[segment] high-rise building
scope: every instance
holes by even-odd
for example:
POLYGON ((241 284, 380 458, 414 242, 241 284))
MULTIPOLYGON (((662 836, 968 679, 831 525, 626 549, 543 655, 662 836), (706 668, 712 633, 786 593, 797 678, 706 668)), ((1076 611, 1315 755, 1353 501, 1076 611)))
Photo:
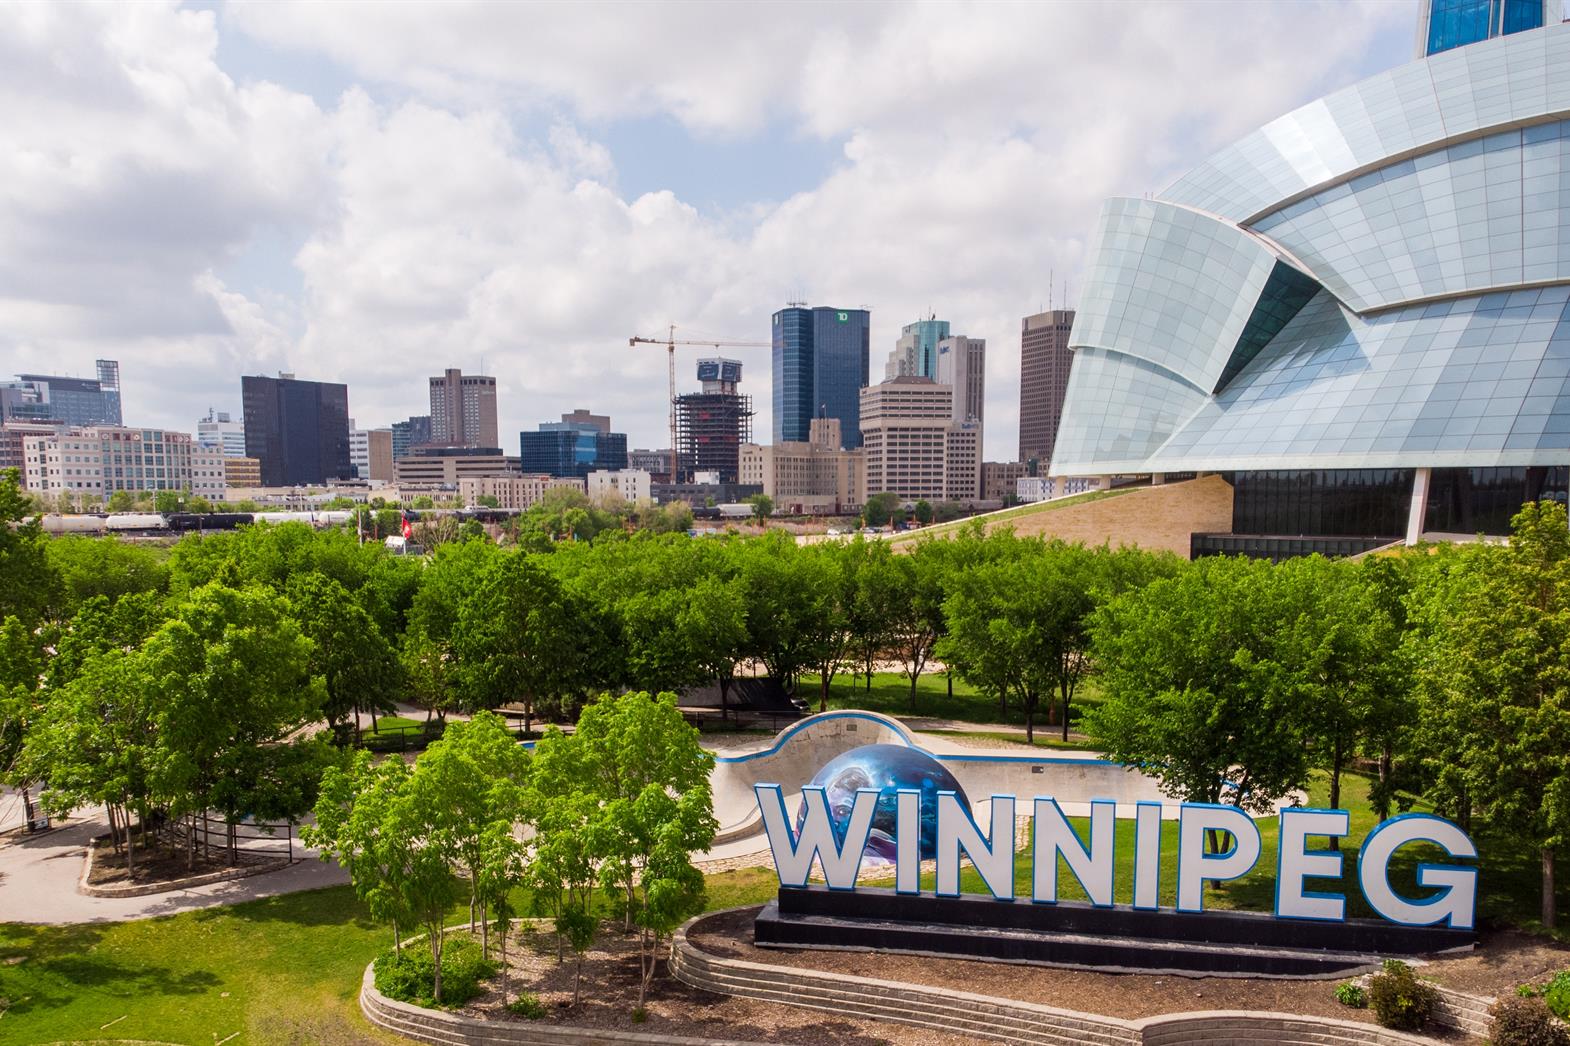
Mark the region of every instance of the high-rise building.
POLYGON ((369 456, 369 433, 365 430, 360 430, 355 427, 354 421, 351 417, 349 438, 351 467, 354 478, 368 479, 370 463, 369 456))
POLYGON ((953 389, 929 378, 907 375, 861 390, 865 496, 888 492, 905 499, 973 501, 981 495, 981 451, 980 424, 974 421, 954 421, 953 389))
POLYGON ((943 338, 936 347, 937 359, 935 378, 939 384, 953 388, 953 420, 958 421, 973 421, 981 424, 984 419, 986 340, 959 336, 943 338))
POLYGON ((751 420, 753 414, 750 397, 737 391, 743 365, 737 360, 713 358, 698 360, 697 375, 702 387, 702 392, 683 394, 677 398, 677 436, 681 476, 678 482, 690 480, 699 472, 717 472, 721 483, 737 483, 739 447, 752 439, 751 420))
POLYGON ((1075 314, 1073 310, 1052 310, 1023 318, 1021 338, 1021 372, 1019 422, 1019 460, 1045 462, 1050 459, 1062 414, 1072 360, 1069 341, 1075 314))
POLYGON ((497 420, 496 381, 494 376, 463 375, 460 369, 448 368, 443 375, 429 378, 430 399, 431 441, 445 446, 499 447, 497 420))
POLYGON ((360 476, 373 481, 390 481, 394 479, 394 460, 392 448, 392 430, 388 428, 369 430, 365 433, 367 441, 367 458, 368 472, 360 476))
POLYGON ((791 514, 839 514, 852 512, 861 507, 863 450, 843 450, 839 422, 833 418, 812 419, 809 441, 780 443, 767 446, 748 444, 741 448, 739 470, 740 484, 760 486, 763 493, 773 499, 779 512, 791 514))
POLYGON ((1215 472, 1232 487, 1231 532, 1192 535, 1190 550, 1280 557, 1318 551, 1338 555, 1428 535, 1505 533, 1524 501, 1566 500, 1570 469, 1570 197, 1556 187, 1570 164, 1570 100, 1562 70, 1570 67, 1570 24, 1552 24, 1425 57, 1317 99, 1228 145, 1151 197, 1108 200, 1088 244, 1085 282, 1072 330, 1073 367, 1049 473, 1061 478, 1215 472))
POLYGON ((286 373, 278 377, 250 376, 242 377, 243 419, 247 456, 260 459, 263 486, 290 486, 314 484, 353 476, 350 451, 347 385, 300 380, 286 373))
POLYGON ((243 423, 233 420, 228 412, 217 412, 210 408, 207 417, 198 421, 196 434, 197 440, 201 445, 218 449, 225 457, 244 457, 246 451, 243 423))
POLYGON ((391 426, 392 436, 392 456, 395 461, 407 456, 414 447, 424 446, 432 443, 432 418, 428 416, 412 416, 402 422, 396 422, 391 426))
POLYGON ((846 448, 861 446, 859 392, 869 383, 870 315, 866 310, 808 306, 795 302, 772 316, 773 443, 809 441, 811 420, 821 415, 839 419, 846 448))
POLYGON ((211 499, 223 499, 226 484, 223 457, 218 449, 197 444, 190 434, 113 426, 90 426, 23 438, 28 489, 46 492, 69 492, 88 499, 103 501, 116 491, 140 492, 181 491, 211 499))
POLYGON ((1560 0, 1420 0, 1420 9, 1416 57, 1421 58, 1496 37, 1539 28, 1557 21, 1562 7, 1560 0))
POLYGON ((539 423, 537 432, 520 432, 521 472, 584 478, 591 472, 598 470, 619 470, 627 467, 626 434, 609 432, 609 418, 577 411, 570 415, 563 415, 563 421, 539 423))
POLYGON ((97 379, 21 373, 16 381, 0 386, 0 421, 42 422, 47 421, 75 427, 122 424, 122 413, 118 361, 97 360, 97 379))
POLYGON ((904 375, 913 375, 936 378, 938 343, 950 336, 950 322, 931 317, 903 326, 899 338, 885 365, 885 380, 904 375))
POLYGON ((633 449, 628 451, 628 468, 639 469, 650 472, 654 482, 671 482, 672 449, 633 449))

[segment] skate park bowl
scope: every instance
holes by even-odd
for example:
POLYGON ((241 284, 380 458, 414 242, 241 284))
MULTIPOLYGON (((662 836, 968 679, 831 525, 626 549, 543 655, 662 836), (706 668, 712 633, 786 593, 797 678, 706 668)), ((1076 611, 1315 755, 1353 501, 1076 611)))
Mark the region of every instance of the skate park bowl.
MULTIPOLYGON (((979 749, 928 734, 918 738, 896 718, 868 711, 846 710, 818 714, 797 721, 758 749, 717 756, 711 778, 715 815, 721 826, 713 844, 717 847, 757 837, 762 848, 763 826, 753 788, 757 783, 780 785, 788 811, 796 809, 802 788, 831 760, 852 749, 879 744, 909 747, 934 758, 958 781, 979 815, 994 795, 1018 796, 1020 813, 1028 814, 1034 796, 1052 796, 1069 816, 1088 816, 1092 799, 1114 800, 1119 818, 1133 818, 1136 802, 1167 802, 1153 778, 1092 752, 1046 750, 1040 755, 1015 748, 979 749)), ((1163 815, 1176 818, 1178 807, 1171 803, 1163 815)), ((991 823, 989 810, 982 823, 991 823)))

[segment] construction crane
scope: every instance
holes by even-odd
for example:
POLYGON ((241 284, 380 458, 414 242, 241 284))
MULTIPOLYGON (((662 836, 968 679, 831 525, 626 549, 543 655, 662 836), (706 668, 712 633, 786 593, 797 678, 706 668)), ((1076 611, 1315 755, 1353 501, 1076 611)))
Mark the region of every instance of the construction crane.
POLYGON ((679 466, 678 425, 676 384, 675 351, 677 345, 707 347, 716 349, 731 348, 765 348, 773 346, 771 342, 734 340, 726 339, 678 339, 674 336, 678 328, 671 324, 666 338, 650 338, 635 336, 629 338, 629 347, 636 348, 639 344, 661 345, 666 347, 668 355, 669 393, 669 420, 671 447, 671 480, 678 483, 680 474, 679 466))

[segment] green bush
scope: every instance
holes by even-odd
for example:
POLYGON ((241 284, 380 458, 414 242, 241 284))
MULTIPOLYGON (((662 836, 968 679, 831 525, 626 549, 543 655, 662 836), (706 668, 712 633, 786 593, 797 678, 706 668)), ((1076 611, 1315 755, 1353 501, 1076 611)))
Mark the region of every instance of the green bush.
POLYGON ((1365 1008, 1368 1003, 1366 991, 1359 985, 1351 981, 1338 984, 1334 993, 1338 1002, 1345 1006, 1352 1008, 1365 1008))
POLYGON ((1490 1037, 1493 1046, 1570 1046, 1570 1034, 1554 1017, 1543 999, 1532 995, 1501 998, 1490 1011, 1493 1021, 1490 1037))
POLYGON ((1368 997, 1379 1024, 1392 1029, 1412 1031, 1420 1030, 1429 1020, 1437 1003, 1437 993, 1431 985, 1418 979, 1410 966, 1397 960, 1386 960, 1381 972, 1373 976, 1369 981, 1368 997))
MULTIPOLYGON (((423 942, 405 947, 400 955, 389 950, 376 959, 374 980, 377 990, 389 998, 427 1007, 434 1006, 434 965, 428 946, 423 942)), ((451 1008, 461 1005, 480 993, 481 982, 499 972, 499 964, 484 959, 479 943, 467 936, 450 936, 443 948, 442 970, 443 1006, 451 1008)))
POLYGON ((530 1020, 536 1020, 544 1018, 547 1014, 547 1010, 536 994, 528 993, 523 993, 507 1005, 507 1009, 512 1013, 530 1020))
POLYGON ((1548 1009, 1561 1019, 1570 1019, 1570 970, 1562 970, 1554 976, 1541 993, 1548 1009))

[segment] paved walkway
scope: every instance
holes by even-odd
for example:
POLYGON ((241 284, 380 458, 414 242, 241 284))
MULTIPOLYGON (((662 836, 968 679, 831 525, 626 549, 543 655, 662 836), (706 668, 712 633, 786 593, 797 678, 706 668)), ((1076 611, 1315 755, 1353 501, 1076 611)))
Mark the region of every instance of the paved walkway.
POLYGON ((306 857, 284 869, 231 881, 139 897, 103 898, 85 896, 76 891, 89 838, 108 832, 107 816, 100 810, 81 811, 66 826, 40 835, 0 843, 0 922, 49 923, 83 923, 146 918, 343 883, 349 878, 336 863, 318 861, 316 853, 295 843, 295 853, 306 857))

